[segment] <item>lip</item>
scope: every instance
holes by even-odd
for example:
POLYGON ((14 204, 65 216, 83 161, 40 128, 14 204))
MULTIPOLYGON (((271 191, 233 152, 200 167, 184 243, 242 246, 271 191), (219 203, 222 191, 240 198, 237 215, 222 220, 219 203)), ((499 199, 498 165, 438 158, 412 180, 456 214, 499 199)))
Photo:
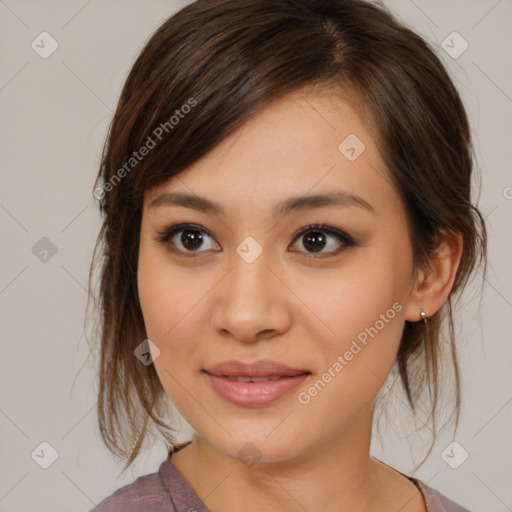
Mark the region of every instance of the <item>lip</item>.
POLYGON ((294 369, 279 363, 267 360, 261 360, 254 363, 244 363, 240 361, 229 361, 215 365, 203 371, 206 373, 213 388, 218 395, 228 401, 237 405, 248 407, 259 407, 271 404, 291 392, 297 387, 312 373, 307 370, 301 369, 294 369), (248 377, 261 378, 278 376, 278 380, 271 380, 263 382, 239 382, 231 380, 227 377, 248 377))
POLYGON ((286 377, 293 377, 305 373, 309 373, 308 369, 295 369, 274 361, 268 360, 261 360, 251 363, 245 363, 242 361, 230 360, 211 366, 205 370, 209 375, 224 376, 236 376, 259 377, 267 377, 275 375, 286 377))

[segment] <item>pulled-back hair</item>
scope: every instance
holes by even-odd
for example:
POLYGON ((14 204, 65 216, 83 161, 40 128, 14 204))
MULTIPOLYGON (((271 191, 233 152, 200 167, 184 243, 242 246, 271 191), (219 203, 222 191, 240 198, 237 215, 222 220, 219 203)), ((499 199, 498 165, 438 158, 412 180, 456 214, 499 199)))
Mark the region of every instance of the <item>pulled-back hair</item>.
POLYGON ((102 222, 89 272, 89 288, 93 291, 93 271, 99 270, 98 308, 100 312, 95 335, 100 342, 98 414, 101 435, 109 450, 130 465, 140 452, 147 435, 155 429, 172 445, 174 429, 169 425, 169 402, 153 365, 143 365, 134 355, 135 348, 147 337, 137 290, 138 252, 144 194, 147 190, 166 181, 198 161, 271 101, 304 87, 357 96, 364 111, 372 121, 371 132, 405 208, 416 270, 426 265, 444 231, 462 234, 462 255, 450 296, 441 309, 430 317, 428 323, 406 321, 395 365, 410 407, 416 412, 419 394, 428 389, 430 416, 435 426, 446 348, 454 373, 451 389, 456 430, 459 420, 461 400, 453 321, 452 301, 460 295, 474 269, 487 258, 487 240, 484 219, 471 200, 473 152, 468 119, 460 97, 445 68, 429 44, 394 18, 383 5, 357 0, 197 0, 167 19, 147 42, 128 75, 106 138, 94 193, 99 202, 102 222), (133 152, 150 145, 148 137, 154 142, 143 158, 134 159, 133 152))

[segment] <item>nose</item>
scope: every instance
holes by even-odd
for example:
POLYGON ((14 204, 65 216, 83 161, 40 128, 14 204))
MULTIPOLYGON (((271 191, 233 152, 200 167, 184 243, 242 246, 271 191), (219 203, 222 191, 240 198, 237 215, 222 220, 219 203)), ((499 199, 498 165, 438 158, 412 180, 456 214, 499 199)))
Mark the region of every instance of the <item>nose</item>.
POLYGON ((232 257, 233 264, 227 274, 215 288, 216 295, 212 313, 212 321, 214 329, 224 337, 230 337, 245 343, 250 343, 277 336, 287 331, 290 327, 292 319, 291 310, 289 302, 293 296, 283 283, 283 278, 279 274, 279 269, 271 268, 271 264, 264 251, 257 259, 249 263, 236 253, 232 257))

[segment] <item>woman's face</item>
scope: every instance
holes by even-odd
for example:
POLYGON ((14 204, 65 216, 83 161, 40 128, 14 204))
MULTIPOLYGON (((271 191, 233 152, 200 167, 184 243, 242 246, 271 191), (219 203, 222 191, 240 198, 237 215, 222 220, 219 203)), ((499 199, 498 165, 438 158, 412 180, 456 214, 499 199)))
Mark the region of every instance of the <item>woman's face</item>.
POLYGON ((145 196, 141 233, 138 274, 139 295, 148 336, 161 352, 154 362, 160 380, 171 401, 196 432, 217 450, 234 458, 248 450, 265 461, 289 460, 331 443, 369 441, 374 401, 395 360, 405 320, 420 318, 410 296, 413 286, 412 252, 403 205, 390 180, 369 128, 350 104, 332 96, 302 96, 295 92, 271 104, 205 157, 145 196), (266 359, 298 371, 299 376, 285 376, 283 371, 263 367, 266 382, 237 382, 205 372, 217 364, 234 360, 248 364, 266 359), (193 225, 178 228, 165 242, 156 239, 171 226, 184 223, 193 225), (186 195, 190 200, 173 201, 162 193, 186 195), (268 382, 271 372, 281 375, 278 380, 268 382), (316 198, 328 194, 338 202, 316 198), (204 207, 214 202, 216 211, 204 207), (324 227, 306 228, 313 223, 324 227))

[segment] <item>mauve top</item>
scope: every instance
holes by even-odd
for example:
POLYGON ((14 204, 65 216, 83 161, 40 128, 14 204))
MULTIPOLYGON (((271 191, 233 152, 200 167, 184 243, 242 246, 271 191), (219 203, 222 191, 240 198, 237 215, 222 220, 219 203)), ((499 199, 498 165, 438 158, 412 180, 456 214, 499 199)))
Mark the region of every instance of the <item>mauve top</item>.
MULTIPOLYGON (((177 446, 169 452, 168 458, 161 464, 157 472, 138 477, 133 483, 123 486, 102 501, 88 512, 211 512, 171 462, 172 454, 188 444, 188 442, 177 446)), ((457 504, 439 492, 419 480, 401 473, 414 483, 420 490, 425 500, 427 512, 469 512, 469 510, 457 504)))

